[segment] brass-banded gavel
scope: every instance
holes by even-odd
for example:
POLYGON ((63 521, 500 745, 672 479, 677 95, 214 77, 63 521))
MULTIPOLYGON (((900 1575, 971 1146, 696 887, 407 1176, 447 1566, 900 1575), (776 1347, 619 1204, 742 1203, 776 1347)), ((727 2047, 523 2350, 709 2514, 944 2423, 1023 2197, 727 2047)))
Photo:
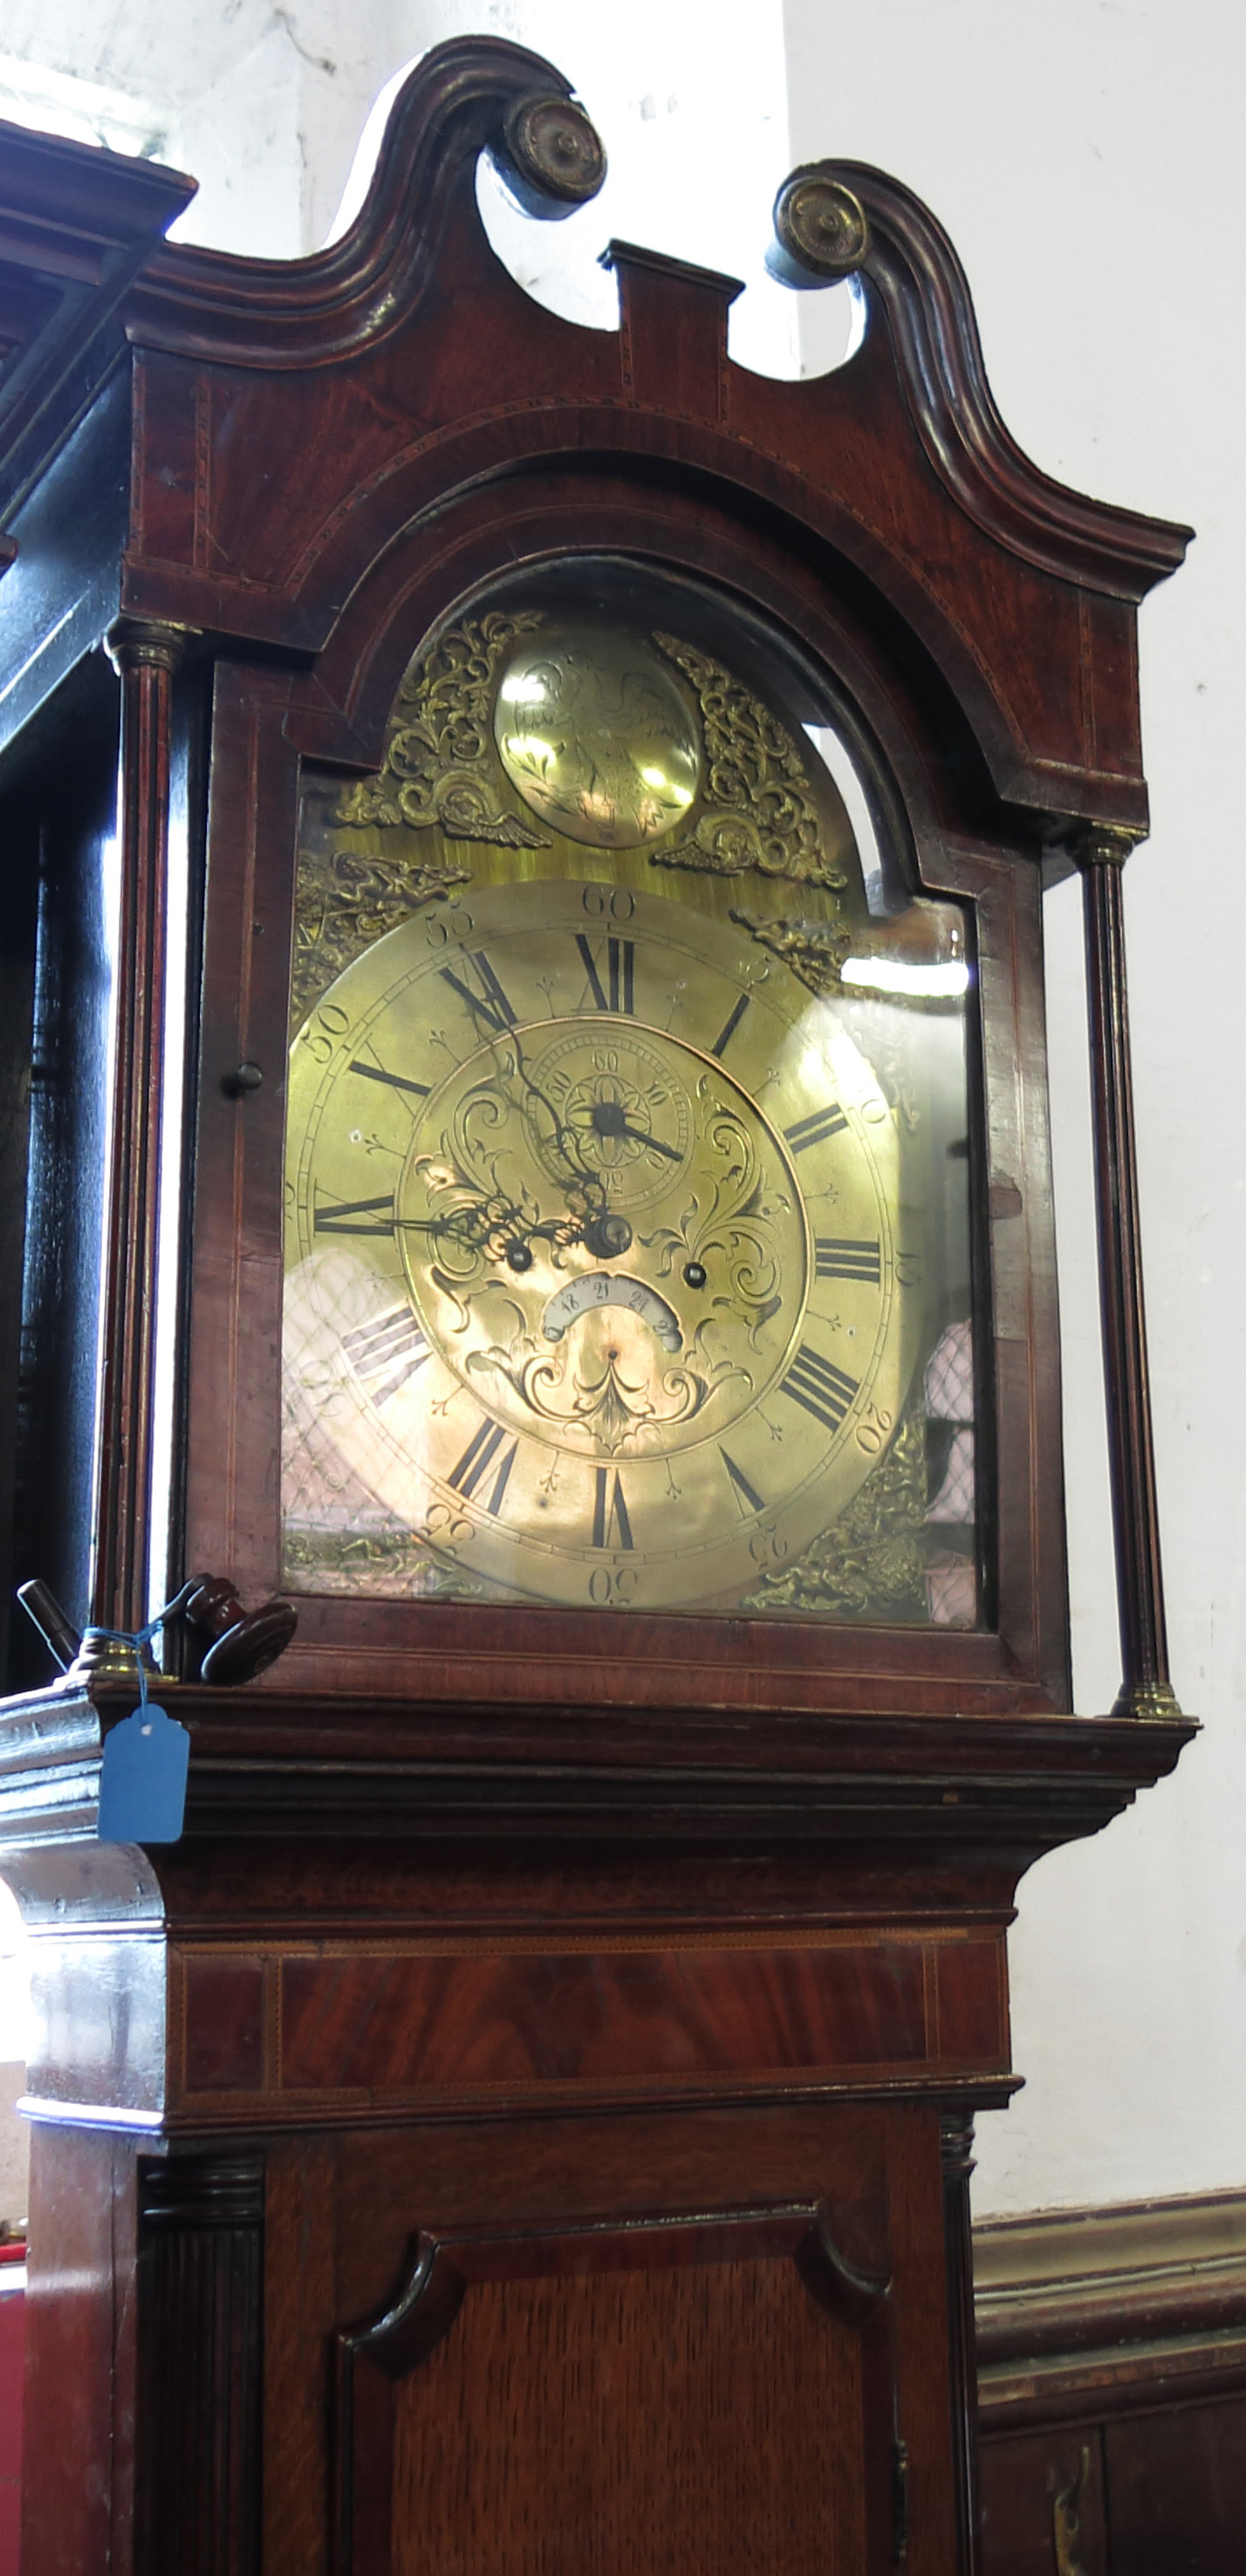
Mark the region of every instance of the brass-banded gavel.
MULTIPOLYGON (((204 1651, 198 1677, 209 1684, 229 1686, 255 1678, 276 1660, 295 1631, 298 1613, 292 1604, 277 1598, 248 1613, 227 1579, 201 1574, 189 1580, 165 1609, 165 1621, 184 1616, 190 1627, 211 1640, 204 1651)), ((17 1596, 60 1666, 81 1679, 99 1675, 117 1642, 107 1630, 89 1628, 80 1637, 48 1586, 37 1578, 18 1586, 17 1596)), ((135 1658, 146 1649, 134 1648, 135 1658)))

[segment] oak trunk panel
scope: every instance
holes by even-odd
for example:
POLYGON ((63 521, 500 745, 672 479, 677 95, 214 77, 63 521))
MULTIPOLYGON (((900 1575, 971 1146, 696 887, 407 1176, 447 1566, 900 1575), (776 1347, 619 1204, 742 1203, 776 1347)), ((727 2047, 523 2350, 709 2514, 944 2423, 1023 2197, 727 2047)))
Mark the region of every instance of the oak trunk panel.
POLYGON ((452 2331, 397 2392, 393 2498, 394 2576, 609 2576, 788 2576, 793 2569, 868 2576, 862 2467, 865 2439, 859 2335, 814 2304, 790 2261, 703 2265, 570 2279, 482 2283, 471 2289, 452 2331))
POLYGON ((887 2274, 892 2260, 889 2205, 912 2165, 932 2163, 937 2208, 939 2186, 937 2121, 916 2110, 848 2105, 840 2109, 783 2107, 645 2111, 453 2121, 445 2119, 389 2130, 350 2129, 337 2149, 334 2217, 337 2313, 326 2320, 326 2332, 382 2306, 402 2273, 408 2243, 418 2229, 445 2238, 488 2229, 538 2233, 560 2227, 624 2225, 694 2212, 707 2223, 713 2214, 781 2204, 825 2207, 838 2248, 855 2267, 887 2274))

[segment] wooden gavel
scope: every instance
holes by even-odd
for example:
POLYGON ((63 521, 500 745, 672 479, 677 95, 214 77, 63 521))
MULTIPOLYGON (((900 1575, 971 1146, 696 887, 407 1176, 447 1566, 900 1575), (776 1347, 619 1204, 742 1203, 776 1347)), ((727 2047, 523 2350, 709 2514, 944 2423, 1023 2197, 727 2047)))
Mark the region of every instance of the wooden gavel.
POLYGON ((211 1638, 200 1665, 200 1678, 205 1682, 226 1686, 253 1679, 277 1660, 297 1627, 297 1611, 290 1602, 276 1598, 248 1613, 227 1579, 205 1575, 192 1578, 170 1606, 170 1618, 180 1610, 190 1625, 211 1638))
MULTIPOLYGON (((188 1580, 167 1607, 165 1621, 183 1616, 190 1630, 208 1638, 197 1677, 210 1684, 228 1686, 253 1679, 276 1660, 295 1631, 298 1613, 292 1604, 277 1598, 248 1613, 227 1579, 202 1574, 188 1580)), ((36 1579, 19 1585, 17 1595, 63 1671, 80 1665, 82 1679, 95 1670, 103 1655, 92 1650, 110 1643, 109 1632, 90 1628, 80 1637, 47 1585, 36 1579)))

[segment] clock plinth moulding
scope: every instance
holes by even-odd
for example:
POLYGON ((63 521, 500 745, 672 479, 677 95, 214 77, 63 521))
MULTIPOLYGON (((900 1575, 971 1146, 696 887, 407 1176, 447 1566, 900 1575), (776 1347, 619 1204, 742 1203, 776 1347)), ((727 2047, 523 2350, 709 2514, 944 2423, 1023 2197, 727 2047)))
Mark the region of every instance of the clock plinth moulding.
MULTIPOLYGON (((133 1712, 121 1655, 56 1683, 15 1649, 0 1718, 0 1839, 38 1959, 27 2394, 25 2568, 263 2568, 266 2576, 594 2562, 620 2576, 809 2564, 831 2527, 843 2566, 974 2568, 968 2175, 974 2110, 1007 2100, 1010 2071, 1005 1936, 1021 1873, 1060 1841, 1097 1830, 1171 1768, 1192 1731, 1172 1696, 1164 1639, 1134 1178, 1119 863, 1145 827, 1135 610, 1189 533, 1063 491, 1020 455, 995 413, 967 289, 935 219, 895 180, 851 162, 794 173, 779 202, 776 271, 799 283, 857 275, 866 329, 851 362, 818 383, 780 384, 735 367, 725 345, 734 281, 613 244, 621 327, 583 331, 534 306, 489 248, 475 203, 481 153, 536 216, 591 202, 605 164, 585 113, 537 57, 489 40, 430 55, 396 101, 371 193, 329 250, 293 264, 242 261, 150 240, 186 193, 175 173, 132 172, 45 137, 0 145, 0 174, 24 226, 0 386, 6 679, 0 762, 15 863, 5 1081, 20 1092, 36 1020, 51 1082, 3 1133, 3 1184, 25 1211, 27 1275, 40 1292, 1 1390, 15 1581, 42 1577, 73 1620, 135 1636, 200 1568, 209 1657, 170 1620, 161 1695, 190 1739, 185 1828, 175 1843, 98 1839, 99 1772, 110 1731, 133 1712), (1109 1717, 1070 1714, 1039 885, 1045 859, 1083 871, 1123 1689, 1109 1717), (61 1258, 71 1204, 100 1262, 61 1258)), ((21 1225, 0 1306, 20 1310, 21 1225)))

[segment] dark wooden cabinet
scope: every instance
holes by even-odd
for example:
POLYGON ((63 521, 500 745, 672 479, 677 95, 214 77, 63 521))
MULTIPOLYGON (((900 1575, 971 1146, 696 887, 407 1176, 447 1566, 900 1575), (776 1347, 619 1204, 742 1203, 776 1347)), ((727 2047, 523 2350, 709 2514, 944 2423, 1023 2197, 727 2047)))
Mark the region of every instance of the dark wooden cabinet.
POLYGON ((939 2576, 977 2564, 968 2193, 973 2112, 1011 2092, 1005 1937, 1020 1872, 1170 1770, 1190 1732, 1167 1681, 1140 1294, 1120 903, 1121 862, 1143 829, 1135 604, 1181 558, 1186 532, 1101 507, 1037 475, 993 410, 964 279, 939 225, 897 182, 848 163, 796 174, 779 199, 777 264, 799 286, 856 274, 868 324, 857 357, 818 384, 758 380, 727 360, 728 280, 617 244, 618 333, 580 331, 528 302, 488 249, 473 194, 482 150, 542 215, 592 196, 601 147, 548 64, 476 39, 430 55, 401 93, 364 211, 332 249, 290 266, 150 244, 185 185, 62 146, 13 147, 5 185, 30 215, 17 272, 51 301, 0 396, 9 550, 0 772, 14 876, 6 1186, 26 1215, 25 1330, 8 1388, 14 1577, 50 1579, 87 1642, 60 1682, 20 1642, 0 1726, 0 1837, 36 1959, 25 2547, 27 2573, 652 2575, 748 2568, 939 2576), (1044 869, 1085 875, 1123 1680, 1110 1716, 1071 1716, 1039 919, 1044 869), (184 1831, 100 1837, 100 1783, 138 1728, 136 1637, 176 1595, 151 1683, 189 1748, 184 1831), (81 233, 81 292, 56 287, 43 198, 60 166, 81 233), (582 745, 615 745, 630 724, 633 810, 582 745))
POLYGON ((1030 2569, 1088 2576, 1230 2576, 1240 2562, 1246 2447, 1246 2206, 1241 2193, 1055 2214, 986 2225, 977 2237, 983 2576, 1026 2576, 1030 2569))

